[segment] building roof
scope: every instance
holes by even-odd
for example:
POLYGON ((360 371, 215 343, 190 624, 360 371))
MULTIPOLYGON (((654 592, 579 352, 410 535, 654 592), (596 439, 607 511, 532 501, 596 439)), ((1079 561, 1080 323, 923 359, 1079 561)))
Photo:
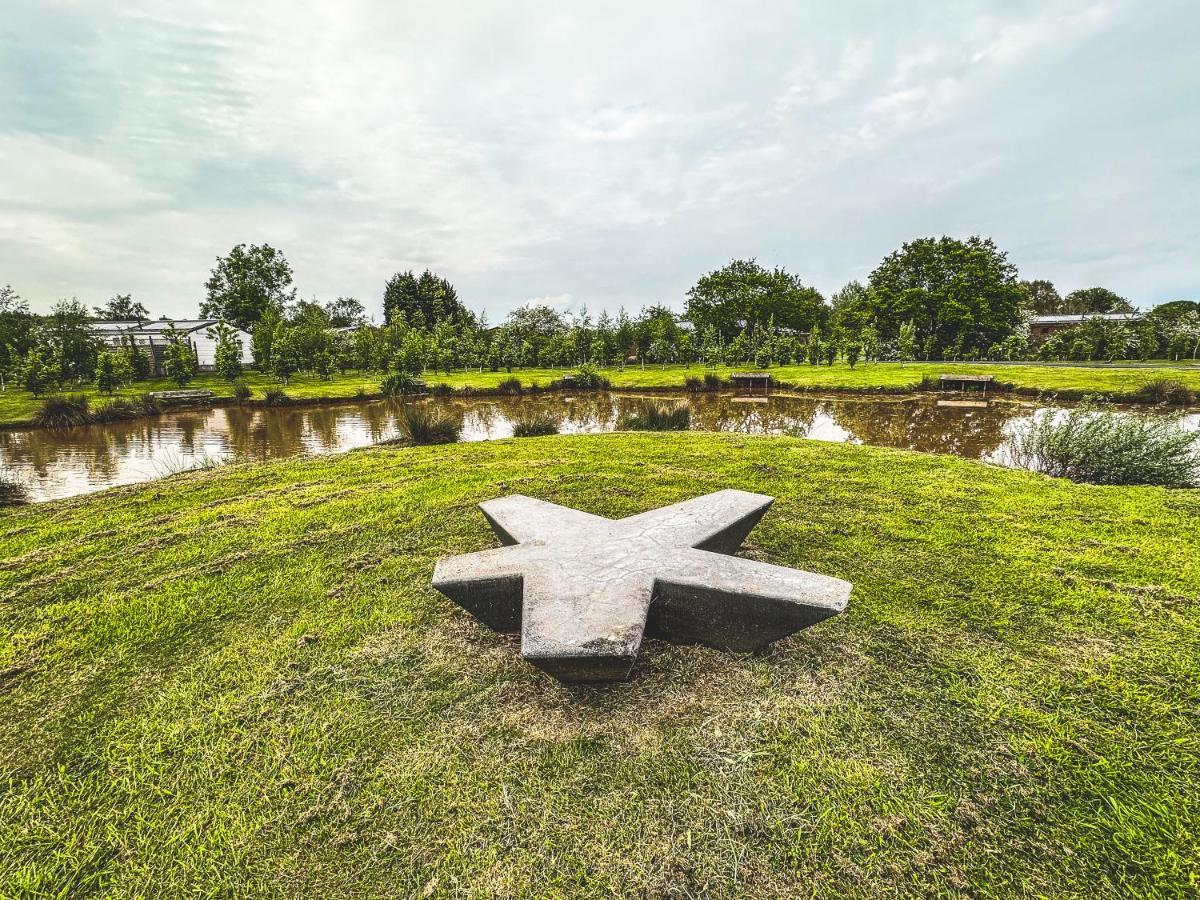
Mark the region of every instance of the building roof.
POLYGON ((1034 325, 1069 325, 1080 324, 1091 319, 1099 319, 1107 321, 1136 321, 1143 317, 1138 313, 1092 313, 1090 314, 1062 314, 1033 316, 1030 321, 1034 325))

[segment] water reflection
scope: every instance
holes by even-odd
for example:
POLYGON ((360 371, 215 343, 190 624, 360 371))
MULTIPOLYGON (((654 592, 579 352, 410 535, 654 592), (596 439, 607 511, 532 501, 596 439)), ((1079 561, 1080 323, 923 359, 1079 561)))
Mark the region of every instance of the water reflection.
MULTIPOLYGON (((397 435, 397 402, 376 401, 303 408, 234 408, 181 412, 149 420, 65 430, 0 431, 0 466, 25 481, 35 499, 57 498, 158 477, 205 462, 231 459, 265 459, 342 451, 379 442, 397 435)), ((997 400, 985 405, 941 403, 930 397, 823 397, 778 395, 750 400, 719 395, 690 397, 693 429, 760 434, 789 434, 825 440, 871 444, 1005 462, 1011 433, 1024 421, 1041 412, 1037 406, 997 400)), ((529 398, 451 398, 416 401, 440 406, 462 422, 464 441, 511 437, 513 420, 522 409, 553 412, 564 434, 611 431, 620 413, 641 401, 637 396, 596 394, 573 397, 558 395, 529 398)), ((1200 415, 1185 420, 1192 428, 1200 428, 1200 415)))

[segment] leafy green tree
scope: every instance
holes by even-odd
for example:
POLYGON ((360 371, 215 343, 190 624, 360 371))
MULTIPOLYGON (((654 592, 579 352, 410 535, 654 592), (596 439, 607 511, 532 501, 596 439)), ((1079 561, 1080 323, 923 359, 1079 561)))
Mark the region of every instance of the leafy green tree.
POLYGON ((180 333, 172 325, 165 333, 167 344, 164 356, 164 372, 177 386, 182 387, 191 381, 195 375, 198 367, 194 349, 180 333))
POLYGON ((405 372, 415 375, 424 370, 427 351, 426 342, 421 333, 414 329, 410 329, 405 332, 399 348, 393 358, 393 368, 398 372, 405 372))
POLYGON ((832 309, 830 319, 834 339, 845 339, 859 334, 869 324, 873 322, 875 313, 869 291, 866 286, 857 281, 851 281, 832 296, 832 309))
POLYGON ((107 351, 103 351, 98 354, 96 365, 96 385, 98 390, 104 393, 111 394, 132 377, 127 358, 124 354, 107 351))
POLYGON ((152 368, 152 362, 150 356, 139 347, 131 336, 125 336, 122 352, 131 374, 131 380, 144 380, 150 376, 152 368))
POLYGON ((27 304, 9 284, 0 288, 0 390, 4 389, 6 378, 21 368, 21 361, 33 345, 36 319, 31 313, 27 304))
POLYGON ((354 297, 339 297, 325 304, 324 309, 329 326, 335 328, 356 328, 365 325, 367 321, 365 306, 354 297))
POLYGON ((1063 301, 1052 282, 1040 279, 1031 281, 1021 281, 1020 286, 1024 293, 1023 305, 1034 315, 1046 315, 1059 314, 1064 311, 1063 301))
POLYGON ((290 377, 300 370, 301 364, 301 354, 296 329, 281 321, 276 326, 271 343, 270 372, 285 385, 289 383, 290 377))
POLYGON ((847 363, 852 370, 859 360, 862 350, 861 345, 857 342, 851 342, 846 345, 845 353, 847 363))
POLYGON ((58 379, 61 383, 90 381, 94 374, 97 355, 100 349, 100 342, 93 337, 89 325, 90 318, 86 306, 75 299, 58 301, 52 308, 51 313, 43 319, 40 331, 42 338, 49 346, 58 364, 58 379))
POLYGON ((251 332, 252 338, 252 353, 255 365, 260 371, 272 371, 273 347, 275 336, 280 332, 280 327, 283 323, 283 311, 281 306, 271 303, 263 311, 259 321, 255 323, 251 332))
POLYGON ((216 345, 214 353, 214 367, 217 374, 226 381, 233 382, 243 375, 242 358, 243 346, 236 329, 222 321, 208 331, 208 335, 216 340, 216 345))
POLYGON ((250 330, 273 308, 280 311, 295 299, 295 289, 292 285, 292 270, 282 253, 267 244, 253 245, 237 244, 226 257, 219 257, 206 284, 206 298, 201 305, 201 315, 205 317, 222 318, 245 330, 250 330))
POLYGON ((1015 268, 990 239, 974 236, 964 241, 948 237, 915 239, 888 256, 870 275, 868 294, 876 325, 883 340, 897 340, 901 325, 913 322, 916 341, 926 348, 926 356, 983 354, 988 348, 1012 334, 1022 322, 1021 304, 1025 296, 1017 280, 1015 268))
POLYGON ((1065 313, 1078 315, 1120 313, 1134 313, 1136 310, 1128 300, 1112 291, 1102 287, 1092 287, 1071 292, 1063 299, 1063 309, 1065 313))
POLYGON ((878 332, 873 322, 864 326, 859 333, 859 339, 864 359, 868 362, 878 361, 881 353, 881 344, 878 332))
POLYGON ((910 361, 915 359, 917 346, 915 325, 911 319, 900 326, 897 338, 897 351, 900 359, 904 361, 910 361))
POLYGON ((29 349, 21 363, 19 372, 22 386, 36 397, 59 385, 59 368, 51 348, 46 343, 37 342, 29 349))
POLYGON ((142 303, 133 301, 130 294, 118 294, 110 298, 105 305, 94 307, 95 315, 102 319, 120 321, 129 321, 133 320, 142 321, 149 318, 149 311, 142 303))
POLYGON ((773 318, 778 326, 789 330, 806 332, 827 319, 828 309, 821 294, 781 268, 767 270, 753 259, 733 261, 723 268, 705 275, 688 291, 685 315, 701 332, 712 324, 724 340, 731 340, 744 328, 752 329, 765 326, 773 318))
POLYGON ((811 365, 818 365, 824 357, 825 350, 820 327, 816 326, 812 331, 810 335, 806 350, 806 354, 807 362, 811 365))
POLYGON ((411 271, 396 273, 385 285, 383 307, 385 325, 402 323, 417 328, 433 328, 442 321, 457 323, 470 321, 473 317, 459 299, 455 288, 448 280, 426 269, 419 277, 411 271))

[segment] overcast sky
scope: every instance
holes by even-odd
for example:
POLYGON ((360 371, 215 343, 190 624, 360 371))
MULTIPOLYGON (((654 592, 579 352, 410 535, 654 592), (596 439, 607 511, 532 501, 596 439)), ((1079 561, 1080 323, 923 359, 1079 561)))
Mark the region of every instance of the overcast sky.
POLYGON ((1051 278, 1062 291, 1101 283, 1141 305, 1200 296, 1200 7, 1198 0, 925 2, 612 2, 580 3, 203 0, 4 0, 0 26, 0 275, 39 311, 72 294, 91 304, 127 291, 157 314, 194 314, 215 257, 239 242, 270 243, 286 253, 302 297, 356 296, 378 317, 383 284, 394 270, 430 267, 454 281, 464 302, 497 321, 515 306, 539 298, 565 309, 675 305, 699 275, 743 255, 786 267, 828 295, 849 279, 864 279, 885 254, 914 236, 990 234, 1027 278, 1051 278))

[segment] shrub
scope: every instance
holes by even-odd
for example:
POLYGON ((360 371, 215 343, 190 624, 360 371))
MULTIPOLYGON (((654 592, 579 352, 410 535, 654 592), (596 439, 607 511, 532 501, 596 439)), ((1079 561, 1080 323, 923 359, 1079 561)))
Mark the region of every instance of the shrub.
POLYGON ((496 389, 498 393, 506 395, 521 395, 523 391, 522 383, 518 377, 512 377, 503 380, 498 384, 496 389))
POLYGON ((24 505, 30 502, 29 494, 24 484, 14 477, 0 470, 0 507, 8 507, 24 505))
POLYGON ((558 434, 560 426, 558 416, 548 409, 540 411, 527 409, 523 409, 513 420, 513 437, 528 437, 558 434))
POLYGON ((246 384, 244 380, 238 379, 232 383, 231 388, 233 398, 237 403, 242 404, 249 400, 252 394, 250 387, 246 384))
POLYGON ((1175 379, 1163 378, 1157 378, 1142 385, 1136 392, 1134 396, 1140 401, 1149 403, 1170 405, 1187 406, 1196 402, 1195 392, 1186 385, 1175 379))
POLYGON ((579 367, 574 374, 574 386, 578 388, 607 390, 611 386, 608 378, 602 375, 596 367, 590 364, 586 364, 579 367))
POLYGON ((704 388, 710 391, 716 391, 721 389, 725 385, 722 380, 716 373, 706 373, 703 378, 704 388))
POLYGON ((623 412, 618 419, 617 426, 618 430, 645 431, 687 430, 690 424, 690 408, 686 403, 676 402, 642 401, 634 411, 623 412))
POLYGON ((140 404, 123 397, 116 397, 96 409, 91 418, 98 423, 109 423, 139 418, 145 413, 140 404))
POLYGON ((402 396, 416 393, 417 383, 415 377, 407 371, 397 371, 384 376, 380 384, 381 392, 386 396, 402 396))
POLYGON ((447 397, 455 395, 455 389, 447 383, 436 383, 430 390, 430 395, 437 397, 447 397))
POLYGON ((1082 482, 1110 485, 1146 484, 1173 487, 1188 487, 1200 480, 1200 432, 1185 431, 1174 419, 1105 410, 1086 405, 1071 410, 1060 416, 1046 415, 1028 424, 1014 436, 1011 453, 1015 463, 1029 469, 1082 482))
POLYGON ((685 390, 690 393, 698 393, 705 390, 705 385, 703 380, 694 376, 686 376, 684 386, 685 390))
POLYGON ((57 395, 44 398, 40 408, 33 418, 35 424, 44 427, 60 428, 73 427, 90 423, 93 419, 89 411, 89 402, 87 396, 83 394, 57 395))
POLYGON ((263 400, 264 405, 271 406, 281 406, 290 404, 292 399, 282 388, 272 387, 265 390, 263 400))
POLYGON ((459 438, 461 426, 451 415, 424 404, 409 404, 401 409, 398 423, 402 436, 408 443, 420 445, 455 442, 459 438))
POLYGON ((144 392, 137 397, 136 403, 140 411, 143 416, 156 416, 161 414, 163 410, 163 406, 161 402, 153 397, 149 392, 144 392))

